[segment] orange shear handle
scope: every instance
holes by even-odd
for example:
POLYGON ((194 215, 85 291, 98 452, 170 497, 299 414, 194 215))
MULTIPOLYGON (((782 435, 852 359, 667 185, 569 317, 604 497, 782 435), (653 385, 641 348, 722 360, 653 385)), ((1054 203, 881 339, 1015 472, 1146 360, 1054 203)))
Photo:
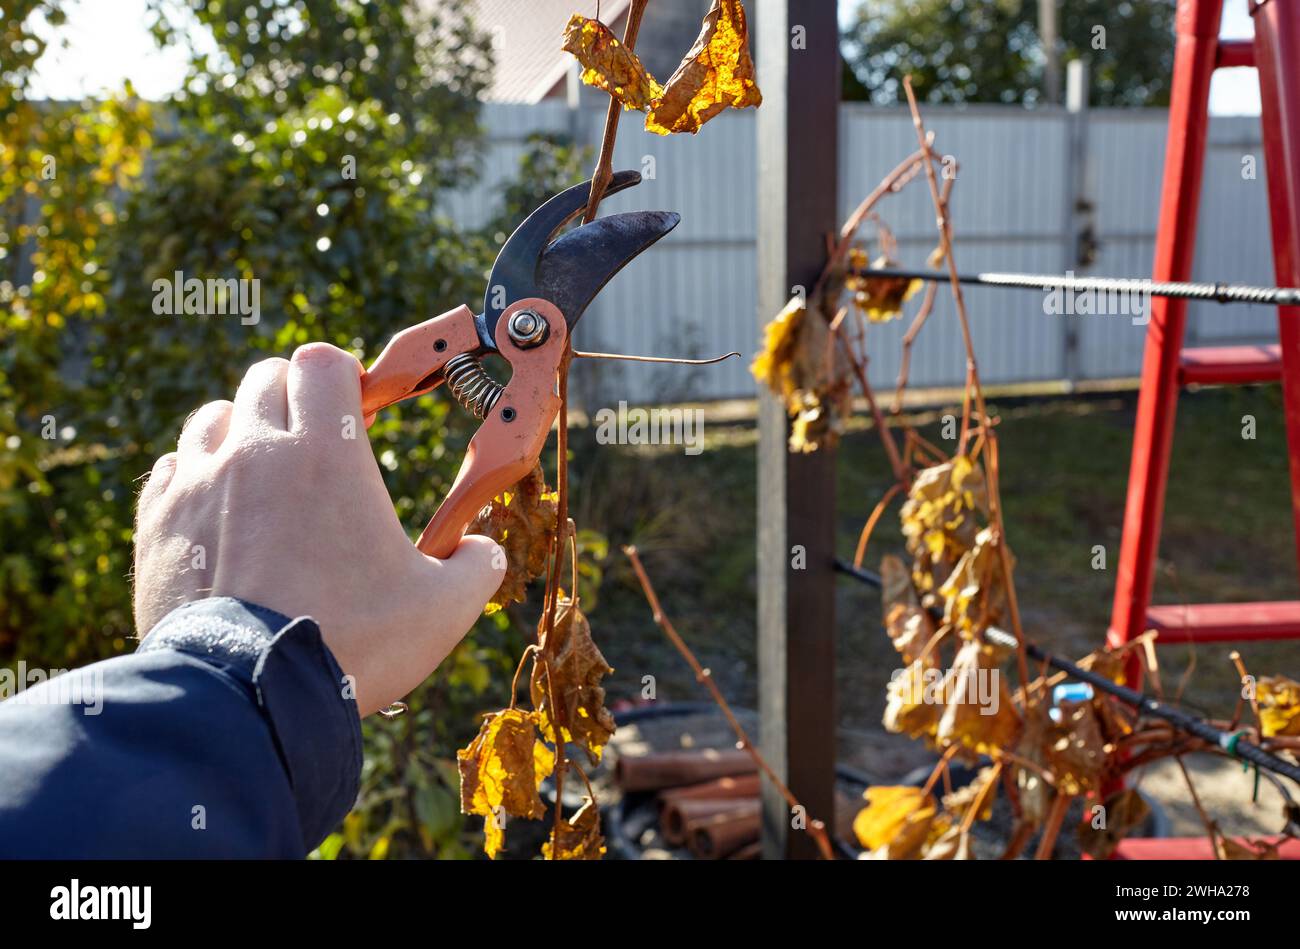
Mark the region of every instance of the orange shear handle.
MULTIPOLYGON (((471 441, 459 472, 450 491, 421 534, 416 546, 428 556, 444 559, 452 555, 470 522, 490 500, 509 489, 534 469, 560 406, 557 372, 567 340, 567 325, 557 306, 537 297, 516 301, 500 315, 494 336, 499 351, 512 365, 512 377, 471 441), (530 348, 519 348, 508 336, 509 317, 525 307, 540 315, 549 324, 545 341, 530 348)), ((398 333, 362 377, 362 406, 367 419, 384 406, 430 391, 440 380, 441 369, 457 354, 475 351, 480 346, 471 310, 463 306, 398 333)))

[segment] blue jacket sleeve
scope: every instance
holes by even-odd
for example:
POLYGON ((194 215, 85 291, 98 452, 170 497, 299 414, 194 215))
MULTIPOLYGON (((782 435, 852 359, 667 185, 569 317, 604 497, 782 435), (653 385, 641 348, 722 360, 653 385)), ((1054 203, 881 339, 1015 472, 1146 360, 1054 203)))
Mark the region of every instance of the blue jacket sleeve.
POLYGON ((21 691, 0 704, 0 857, 52 858, 303 857, 335 827, 356 800, 361 768, 361 732, 357 707, 342 673, 311 618, 294 619, 236 599, 220 597, 191 602, 171 612, 148 634, 134 653, 73 670, 21 691))

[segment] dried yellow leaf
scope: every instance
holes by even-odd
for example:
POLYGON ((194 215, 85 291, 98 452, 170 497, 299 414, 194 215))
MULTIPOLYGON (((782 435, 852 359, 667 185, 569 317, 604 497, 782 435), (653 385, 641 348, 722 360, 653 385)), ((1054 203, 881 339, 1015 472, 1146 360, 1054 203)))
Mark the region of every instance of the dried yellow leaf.
POLYGON ((978 515, 986 514, 988 508, 987 493, 982 468, 965 455, 958 455, 950 461, 923 469, 915 478, 900 512, 900 518, 908 552, 914 557, 913 582, 924 606, 938 606, 942 603, 935 594, 964 554, 974 546, 980 527, 978 515))
POLYGON ((960 825, 954 825, 925 847, 921 859, 929 861, 946 860, 969 860, 974 859, 968 831, 963 831, 960 825))
POLYGON ((699 36, 667 83, 662 96, 653 106, 646 119, 646 129, 657 134, 697 132, 703 124, 726 108, 742 108, 761 105, 762 96, 755 82, 755 70, 748 46, 748 35, 745 13, 740 0, 716 0, 704 18, 699 36))
POLYGON ((912 738, 923 737, 934 738, 943 708, 942 695, 943 673, 935 665, 932 657, 914 660, 907 668, 892 677, 886 688, 886 706, 882 722, 887 731, 905 734, 912 738))
POLYGON ((788 450, 793 453, 810 453, 825 445, 833 444, 840 432, 837 415, 830 410, 819 392, 803 390, 788 406, 792 413, 788 450))
MULTIPOLYGON (((885 276, 873 277, 855 273, 846 278, 845 286, 851 292, 854 305, 873 322, 887 322, 900 317, 903 303, 910 299, 923 286, 923 281, 915 278, 885 276)), ((897 262, 886 256, 879 257, 867 268, 857 262, 858 257, 851 252, 850 263, 854 270, 870 270, 891 269, 899 267, 897 262)))
POLYGON ((981 769, 974 779, 966 785, 950 794, 945 795, 942 799, 944 810, 955 818, 962 819, 976 802, 980 800, 980 809, 974 819, 983 821, 991 818, 996 795, 996 783, 999 773, 993 767, 986 767, 981 769))
POLYGON ((487 605, 485 613, 492 614, 512 602, 525 601, 527 585, 545 571, 552 539, 556 529, 556 492, 547 490, 540 462, 532 472, 503 495, 493 499, 468 526, 467 533, 490 536, 504 549, 507 559, 507 568, 499 588, 487 605))
POLYGON ((751 364, 750 371, 756 380, 766 385, 775 394, 787 401, 793 397, 800 387, 800 381, 796 376, 795 359, 799 344, 800 329, 807 312, 806 305, 801 297, 794 297, 787 304, 765 327, 763 345, 751 364))
POLYGON ((623 104, 626 109, 646 110, 663 95, 664 90, 646 70, 635 53, 620 42, 606 26, 599 21, 574 13, 566 27, 563 49, 573 54, 584 68, 581 77, 582 83, 603 89, 623 104))
POLYGON ((599 684, 603 677, 613 672, 592 639, 588 621, 573 600, 560 598, 552 632, 539 631, 540 659, 534 665, 530 683, 531 696, 542 734, 554 744, 556 740, 552 723, 558 722, 563 740, 576 742, 582 746, 593 765, 599 763, 603 749, 616 728, 612 715, 605 706, 605 690, 599 684), (554 695, 556 712, 552 712, 551 696, 554 695))
POLYGON ((1257 682, 1256 696, 1259 707, 1262 736, 1267 737, 1300 735, 1300 683, 1281 675, 1260 677, 1257 682))
POLYGON ((1076 795, 1098 788, 1107 758, 1105 746, 1096 715, 1090 702, 1063 702, 1058 705, 1060 722, 1050 722, 1045 733, 1045 759, 1056 780, 1057 789, 1065 794, 1076 795))
POLYGON ((1011 746, 1020 730, 1020 720, 1000 671, 1001 658, 997 651, 979 640, 971 639, 963 642, 943 683, 943 693, 947 703, 937 729, 936 738, 942 744, 957 743, 978 753, 989 754, 995 749, 1011 746))
POLYGON ((944 621, 964 638, 980 638, 987 627, 999 623, 1005 598, 1005 584, 1000 553, 991 528, 985 528, 976 535, 974 547, 966 551, 939 588, 938 593, 944 604, 944 621))
POLYGON ((554 756, 538 739, 535 714, 516 709, 506 709, 485 716, 480 732, 467 747, 457 752, 462 813, 485 816, 485 851, 494 859, 503 844, 505 815, 537 819, 545 815, 545 809, 538 793, 539 784, 554 768, 554 756))
POLYGON ((593 799, 588 796, 578 811, 570 819, 561 819, 558 831, 553 834, 554 842, 559 846, 553 846, 551 839, 543 844, 542 850, 544 859, 575 860, 600 860, 606 852, 605 840, 601 835, 598 809, 593 799))
POLYGON ((908 786, 872 786, 863 794, 868 804, 856 816, 852 825, 860 845, 875 857, 890 859, 905 859, 917 855, 928 839, 934 826, 937 810, 934 798, 919 788, 908 786))

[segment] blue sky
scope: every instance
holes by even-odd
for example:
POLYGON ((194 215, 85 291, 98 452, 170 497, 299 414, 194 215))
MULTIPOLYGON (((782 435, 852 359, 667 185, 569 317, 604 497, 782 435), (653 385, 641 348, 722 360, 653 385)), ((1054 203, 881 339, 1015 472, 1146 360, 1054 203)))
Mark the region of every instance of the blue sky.
MULTIPOLYGON (((147 98, 162 98, 178 88, 185 71, 185 55, 179 50, 158 51, 145 27, 145 0, 79 0, 69 7, 68 24, 57 34, 68 41, 68 49, 52 48, 40 62, 34 93, 39 97, 74 98, 121 86, 123 79, 130 78, 139 92, 147 98)), ((1212 88, 1210 109, 1213 114, 1259 114, 1259 97, 1253 69, 1234 69, 1217 72, 1212 88)), ((1246 0, 1226 0, 1222 35, 1238 38, 1252 35, 1246 0)))

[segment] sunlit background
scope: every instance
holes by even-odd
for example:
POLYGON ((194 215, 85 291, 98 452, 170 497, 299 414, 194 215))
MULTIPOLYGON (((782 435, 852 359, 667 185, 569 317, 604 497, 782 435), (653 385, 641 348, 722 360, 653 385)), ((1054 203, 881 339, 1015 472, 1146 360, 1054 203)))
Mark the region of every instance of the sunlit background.
MULTIPOLYGON (((83 0, 69 6, 68 24, 57 30, 48 29, 46 34, 55 41, 41 61, 33 87, 34 96, 58 99, 72 99, 119 87, 123 79, 130 79, 139 93, 149 99, 160 99, 175 91, 183 80, 186 62, 182 48, 158 49, 145 26, 146 0, 83 0)), ((1258 115, 1261 107, 1254 69, 1217 70, 1211 84, 1210 113, 1218 115, 1258 115)), ((1231 0, 1225 6, 1222 35, 1231 38, 1250 38, 1252 27, 1245 0, 1231 0)), ((206 45, 200 27, 193 28, 190 39, 201 51, 206 45)), ((848 19, 858 4, 844 1, 841 5, 842 17, 848 19)))

